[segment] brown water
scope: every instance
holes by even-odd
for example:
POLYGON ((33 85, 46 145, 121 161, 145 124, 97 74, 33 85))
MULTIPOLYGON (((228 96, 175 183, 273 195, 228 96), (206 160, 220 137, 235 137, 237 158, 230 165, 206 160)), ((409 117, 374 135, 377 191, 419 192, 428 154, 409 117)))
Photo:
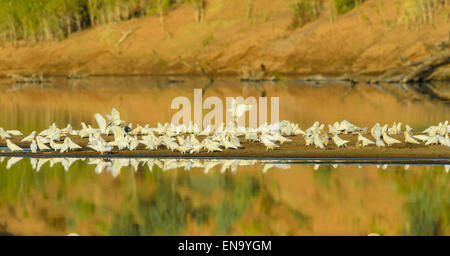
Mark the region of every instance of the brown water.
MULTIPOLYGON (((300 123, 301 128, 309 127, 313 122, 318 120, 324 123, 332 123, 345 119, 359 126, 373 126, 376 122, 385 123, 402 122, 418 129, 443 121, 450 118, 450 85, 430 85, 431 91, 418 88, 398 85, 382 85, 378 86, 334 84, 312 85, 298 82, 292 79, 283 82, 254 84, 236 82, 236 78, 230 77, 219 78, 212 84, 206 79, 193 77, 185 78, 185 83, 169 84, 166 77, 92 77, 85 80, 74 80, 57 79, 50 85, 11 85, 5 80, 0 83, 0 127, 7 129, 19 129, 26 133, 36 129, 45 129, 54 121, 60 128, 70 122, 75 128, 80 128, 80 122, 84 121, 96 126, 94 115, 97 112, 104 114, 109 112, 113 106, 121 112, 121 118, 128 122, 154 125, 158 122, 170 122, 172 117, 178 110, 172 110, 170 106, 173 99, 179 96, 185 96, 193 101, 194 88, 202 88, 204 93, 203 99, 212 96, 219 97, 225 105, 225 97, 271 97, 279 97, 279 108, 280 120, 288 120, 300 123)), ((207 114, 209 110, 203 110, 203 115, 207 114)))
POLYGON ((259 163, 252 165, 243 161, 234 170, 228 169, 224 171, 222 162, 205 174, 203 168, 191 167, 168 168, 168 160, 161 160, 151 168, 145 163, 136 159, 106 160, 105 164, 116 166, 115 161, 121 161, 122 168, 100 168, 95 171, 97 159, 77 160, 65 171, 62 159, 51 159, 36 171, 30 163, 37 160, 23 159, 5 159, 0 165, 0 225, 2 234, 27 235, 66 235, 72 232, 84 235, 367 235, 374 232, 383 235, 449 235, 450 185, 450 174, 446 173, 443 166, 406 166, 342 165, 337 166, 286 164, 271 168, 266 172, 261 172, 266 165, 259 163))
MULTIPOLYGON (((162 166, 150 166, 141 162, 135 171, 136 160, 124 160, 128 166, 120 169, 98 168, 103 172, 96 174, 95 165, 88 164, 89 160, 74 162, 68 170, 64 169, 65 160, 52 160, 42 165, 38 171, 31 166, 38 160, 24 159, 2 159, 0 166, 0 233, 17 235, 64 235, 74 232, 84 235, 204 235, 220 234, 241 235, 366 235, 373 232, 383 235, 450 235, 450 174, 446 173, 444 166, 410 166, 406 171, 404 166, 388 166, 384 168, 371 165, 340 165, 336 168, 330 165, 320 165, 315 171, 313 165, 290 164, 288 169, 274 168, 263 174, 264 165, 260 163, 237 167, 235 173, 229 169, 221 174, 222 163, 205 175, 202 168, 194 167, 189 170, 182 168, 167 170, 162 166)), ((450 85, 430 85, 426 87, 408 87, 397 85, 382 85, 378 86, 334 84, 314 85, 300 83, 292 79, 277 83, 249 84, 237 83, 234 78, 219 78, 211 85, 208 80, 200 78, 185 78, 186 83, 170 85, 165 77, 92 77, 86 80, 72 81, 57 79, 50 85, 17 86, 3 80, 0 84, 0 127, 7 129, 19 129, 25 133, 46 128, 54 121, 60 128, 68 123, 79 129, 81 120, 96 126, 93 116, 96 112, 107 113, 115 106, 127 122, 154 125, 158 122, 168 122, 176 111, 170 109, 171 100, 179 95, 193 98, 193 88, 204 88, 204 97, 215 96, 221 98, 241 96, 255 96, 280 97, 280 118, 300 123, 302 129, 318 120, 327 124, 346 119, 359 126, 370 126, 378 122, 382 124, 401 121, 419 129, 450 118, 450 85)))

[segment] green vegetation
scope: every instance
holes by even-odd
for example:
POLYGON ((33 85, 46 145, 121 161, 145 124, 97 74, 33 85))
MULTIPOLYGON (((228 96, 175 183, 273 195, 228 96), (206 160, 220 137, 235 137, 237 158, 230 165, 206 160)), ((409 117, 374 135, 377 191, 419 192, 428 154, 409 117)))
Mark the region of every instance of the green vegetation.
POLYGON ((333 174, 335 170, 332 166, 326 165, 321 165, 318 170, 316 170, 313 174, 314 181, 321 187, 325 189, 329 189, 331 184, 333 174))
MULTIPOLYGON (((294 17, 290 27, 292 29, 302 26, 310 22, 318 19, 321 12, 324 8, 325 0, 292 0, 292 8, 294 12, 294 17)), ((332 4, 333 4, 337 14, 343 14, 351 10, 363 2, 365 0, 333 0, 332 4)))
MULTIPOLYGON (((261 183, 256 177, 245 175, 237 177, 232 174, 213 173, 207 176, 183 171, 165 172, 155 165, 150 172, 147 166, 140 166, 137 171, 124 167, 116 178, 114 187, 115 191, 102 190, 102 180, 108 182, 110 173, 104 174, 107 178, 95 174, 94 167, 80 161, 74 163, 67 173, 60 163, 53 164, 51 160, 43 165, 41 171, 32 170, 29 159, 20 160, 9 169, 7 168, 10 158, 1 158, 0 163, 0 209, 7 209, 11 218, 26 218, 43 220, 47 228, 46 234, 80 232, 80 226, 89 226, 93 235, 171 235, 184 234, 190 225, 206 226, 213 224, 212 234, 227 234, 241 227, 240 221, 246 211, 254 207, 255 201, 261 194, 261 183), (211 200, 211 193, 224 196, 218 200, 211 200), (83 191, 87 188, 96 195, 91 198, 83 191), (41 203, 35 204, 35 199, 41 203)), ((289 209, 294 217, 300 222, 307 216, 297 210, 289 209)), ((8 226, 0 220, 0 233, 8 234, 8 226)), ((267 219, 268 213, 254 225, 264 226, 262 219, 267 219)))
POLYGON ((203 47, 204 47, 210 44, 214 39, 214 35, 212 33, 210 34, 202 40, 202 43, 203 47))
POLYGON ((403 231, 403 235, 443 235, 448 234, 449 230, 450 216, 450 196, 449 175, 444 171, 442 166, 430 166, 414 171, 405 171, 400 167, 387 175, 390 179, 394 177, 398 191, 406 196, 407 202, 404 206, 404 210, 408 219, 408 225, 403 231))
POLYGON ((420 26, 426 24, 433 24, 436 16, 439 15, 445 15, 448 19, 450 16, 450 0, 405 0, 403 7, 403 12, 400 18, 400 22, 405 23, 410 27, 415 26, 420 26))
POLYGON ((29 42, 42 41, 52 41, 64 38, 73 33, 80 30, 105 24, 158 13, 163 16, 166 9, 181 3, 186 0, 35 0, 31 1, 27 0, 0 0, 0 41, 16 42, 20 40, 24 40, 29 42))
POLYGON ((365 0, 333 0, 336 10, 338 14, 343 14, 351 10, 363 2, 365 0))
POLYGON ((197 22, 201 22, 205 17, 206 1, 207 0, 188 0, 191 4, 193 7, 195 11, 195 15, 196 19, 197 22))
POLYGON ((294 17, 290 27, 292 29, 303 26, 304 25, 309 22, 316 20, 319 16, 321 9, 322 11, 323 5, 324 0, 293 0, 292 7, 294 11, 294 17))
MULTIPOLYGON (((204 0, 32 0, 0 0, 0 42, 11 42, 16 43, 20 41, 30 42, 45 41, 54 41, 62 39, 75 32, 85 29, 124 20, 151 15, 160 15, 161 24, 166 31, 164 19, 167 10, 182 3, 188 3, 195 9, 195 19, 198 23, 205 19, 205 12, 208 2, 204 0)), ((437 15, 444 15, 450 18, 450 0, 403 0, 399 5, 401 16, 399 20, 411 26, 433 23, 437 15)), ((324 8, 325 0, 290 0, 290 4, 294 14, 290 29, 297 28, 317 19, 324 8)), ((363 0, 333 0, 331 3, 337 15, 346 13, 365 1, 363 0)), ((247 17, 251 19, 253 7, 253 0, 246 0, 247 17)), ((267 16, 263 19, 267 21, 267 16)))
POLYGON ((229 234, 234 224, 240 220, 245 211, 250 208, 254 203, 253 199, 255 199, 261 191, 260 185, 256 179, 248 176, 242 179, 235 179, 228 175, 227 175, 222 178, 221 191, 225 192, 224 200, 216 204, 214 216, 217 216, 216 221, 216 232, 221 235, 229 234))

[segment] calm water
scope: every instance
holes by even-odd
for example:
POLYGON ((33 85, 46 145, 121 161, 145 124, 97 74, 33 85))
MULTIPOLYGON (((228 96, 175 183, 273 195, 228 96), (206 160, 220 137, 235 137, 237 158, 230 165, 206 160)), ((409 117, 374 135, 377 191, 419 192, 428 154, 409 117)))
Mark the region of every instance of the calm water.
MULTIPOLYGON (((373 232, 383 235, 450 235, 450 175, 442 165, 396 165, 320 164, 301 164, 248 160, 236 161, 214 160, 127 159, 58 159, 2 158, 0 165, 0 233, 18 235, 64 235, 74 232, 84 235, 205 235, 227 234, 232 235, 366 235, 373 232), (206 174, 204 166, 211 167, 206 174)), ((7 129, 19 129, 25 133, 46 128, 54 121, 60 128, 68 123, 79 129, 81 120, 95 125, 93 116, 96 112, 107 113, 115 106, 127 122, 154 125, 158 122, 168 122, 177 110, 170 110, 171 100, 179 95, 193 99, 193 88, 203 88, 203 97, 214 96, 221 98, 241 96, 280 97, 280 118, 298 122, 303 129, 317 120, 330 124, 345 119, 359 126, 371 126, 377 122, 388 123, 401 121, 419 129, 450 118, 450 85, 431 85, 424 87, 408 87, 393 85, 378 86, 334 84, 315 85, 300 83, 292 79, 277 83, 251 84, 240 84, 233 78, 219 78, 212 84, 201 78, 186 78, 186 84, 168 84, 167 78, 131 77, 92 77, 86 80, 72 81, 57 79, 50 85, 16 86, 4 80, 0 80, 0 127, 7 129)))

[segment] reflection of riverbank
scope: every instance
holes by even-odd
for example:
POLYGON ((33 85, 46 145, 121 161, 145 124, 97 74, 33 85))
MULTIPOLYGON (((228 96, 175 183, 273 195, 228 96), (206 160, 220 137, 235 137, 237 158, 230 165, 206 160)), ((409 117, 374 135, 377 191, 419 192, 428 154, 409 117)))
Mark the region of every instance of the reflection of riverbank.
MULTIPOLYGON (((341 165, 351 165, 356 166, 361 169, 364 166, 373 165, 378 162, 365 159, 354 160, 348 159, 335 160, 331 159, 313 160, 285 160, 237 159, 218 159, 210 158, 206 159, 192 158, 140 158, 136 157, 130 158, 123 157, 117 158, 105 158, 61 157, 43 157, 39 158, 25 157, 0 157, 0 163, 6 161, 6 169, 9 170, 16 164, 24 159, 28 159, 33 170, 39 172, 44 164, 48 163, 51 169, 57 164, 61 164, 66 172, 69 171, 71 166, 78 161, 83 161, 89 165, 95 166, 95 173, 100 174, 105 170, 111 173, 113 178, 117 177, 120 173, 120 170, 125 167, 131 167, 136 173, 139 169, 147 167, 151 171, 158 169, 165 171, 181 169, 188 171, 192 169, 201 169, 205 175, 211 170, 220 171, 220 173, 230 172, 235 173, 241 168, 251 166, 261 166, 261 171, 264 173, 271 169, 281 169, 285 170, 290 168, 292 164, 307 166, 312 166, 313 170, 318 170, 321 166, 330 166, 336 169, 341 165)), ((405 171, 409 169, 411 165, 424 164, 419 161, 410 161, 403 164, 387 159, 380 159, 377 164, 376 165, 378 169, 387 170, 389 166, 403 167, 405 171)), ((426 162, 430 165, 440 165, 444 167, 446 174, 450 169, 450 164, 446 165, 441 165, 439 161, 426 162)))
MULTIPOLYGON (((131 166, 136 173, 142 167, 147 167, 151 172, 155 168, 165 171, 180 169, 187 171, 197 168, 202 170, 205 175, 211 170, 220 170, 220 174, 229 171, 235 174, 238 168, 259 165, 263 173, 265 173, 272 168, 285 170, 291 168, 290 164, 298 164, 306 166, 312 166, 313 170, 318 170, 321 166, 332 166, 335 170, 341 165, 354 165, 361 169, 365 165, 374 165, 377 161, 362 159, 343 159, 339 160, 333 159, 323 159, 319 160, 305 159, 301 161, 297 160, 285 160, 237 159, 218 159, 210 158, 206 159, 194 158, 140 158, 136 157, 130 158, 123 157, 107 158, 57 157, 26 158, 22 157, 0 157, 0 163, 6 160, 6 169, 8 170, 20 161, 29 158, 32 170, 39 172, 44 164, 49 163, 49 167, 52 168, 57 164, 61 164, 66 172, 69 171, 72 164, 78 161, 83 161, 90 165, 95 165, 95 174, 100 174, 105 170, 111 173, 114 178, 118 176, 122 168, 131 166)), ((391 159, 379 159, 377 168, 385 170, 390 166, 402 166, 400 162, 396 162, 391 159)), ((411 165, 424 164, 419 161, 411 160, 402 165, 405 171, 409 169, 411 165)), ((441 165, 439 160, 437 161, 428 161, 427 164, 432 165, 441 165)), ((450 171, 450 164, 443 165, 446 173, 450 171)))
MULTIPOLYGON (((0 163, 0 232, 18 235, 64 235, 73 232, 83 235, 164 235, 172 234, 207 235, 221 234, 240 235, 364 235, 374 232, 382 235, 429 234, 432 228, 440 234, 448 234, 447 209, 449 182, 444 166, 405 165, 314 165, 290 164, 288 169, 273 167, 264 173, 265 164, 242 161, 234 172, 231 165, 221 160, 205 174, 204 167, 195 167, 190 160, 162 160, 150 169, 145 160, 135 159, 109 160, 112 165, 121 166, 120 173, 114 177, 106 166, 100 173, 97 159, 76 160, 66 172, 63 159, 47 160, 38 171, 33 169, 32 159, 23 159, 6 169, 10 158, 0 163), (223 162, 229 168, 221 172, 224 167, 223 162), (138 161, 137 169, 134 161, 138 161)), ((212 160, 200 160, 201 164, 209 164, 212 160)))

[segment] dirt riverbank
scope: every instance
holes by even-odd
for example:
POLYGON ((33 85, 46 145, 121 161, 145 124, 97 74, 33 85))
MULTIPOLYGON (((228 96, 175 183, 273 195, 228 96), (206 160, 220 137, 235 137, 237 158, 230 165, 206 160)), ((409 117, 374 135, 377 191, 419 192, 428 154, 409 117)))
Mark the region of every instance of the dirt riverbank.
MULTIPOLYGON (((140 145, 135 151, 125 150, 118 151, 116 147, 111 154, 105 154, 102 156, 119 157, 194 157, 245 158, 334 158, 364 158, 364 161, 376 160, 376 158, 392 158, 392 162, 400 162, 415 158, 428 159, 443 159, 435 163, 450 164, 450 148, 440 145, 434 145, 414 144, 404 143, 403 135, 393 135, 393 137, 401 141, 401 144, 395 144, 390 147, 378 148, 374 145, 363 147, 356 147, 357 135, 340 135, 342 139, 349 140, 348 146, 344 148, 338 148, 331 140, 326 148, 322 149, 311 146, 306 146, 303 136, 296 136, 288 137, 293 141, 284 143, 278 148, 274 150, 266 150, 263 144, 259 143, 242 142, 243 149, 231 150, 233 149, 225 149, 221 152, 208 153, 203 151, 199 153, 191 154, 182 154, 178 152, 173 152, 163 147, 153 151, 145 150, 144 145, 140 145)), ((12 153, 4 152, 0 153, 1 156, 27 156, 50 157, 90 157, 101 156, 101 154, 96 152, 91 149, 86 147, 88 140, 77 137, 70 137, 73 141, 84 148, 79 151, 73 151, 65 153, 53 152, 40 152, 36 153, 26 152, 20 152, 12 153)), ((19 141, 25 136, 17 136, 12 139, 18 146, 25 147, 29 147, 29 143, 23 143, 19 141)), ((112 140, 113 136, 103 137, 108 141, 112 140)), ((5 142, 1 141, 0 146, 6 146, 5 142)))
POLYGON ((33 74, 66 75, 70 73, 106 75, 181 74, 201 74, 202 68, 208 75, 221 74, 237 74, 245 66, 251 69, 257 69, 263 63, 272 74, 288 74, 292 73, 309 74, 313 73, 330 74, 356 73, 367 74, 378 74, 402 63, 431 55, 433 51, 432 46, 449 39, 450 24, 445 16, 437 16, 431 24, 408 27, 402 20, 403 11, 401 1, 387 1, 369 0, 346 14, 337 16, 328 8, 330 1, 325 1, 325 6, 318 20, 309 23, 293 30, 292 23, 294 12, 289 0, 274 1, 268 0, 251 1, 251 8, 237 0, 228 1, 208 1, 205 20, 199 23, 195 21, 195 12, 191 5, 184 4, 168 12, 162 25, 159 16, 146 17, 102 26, 73 34, 68 38, 58 42, 10 46, 6 44, 0 47, 0 74, 33 74))

